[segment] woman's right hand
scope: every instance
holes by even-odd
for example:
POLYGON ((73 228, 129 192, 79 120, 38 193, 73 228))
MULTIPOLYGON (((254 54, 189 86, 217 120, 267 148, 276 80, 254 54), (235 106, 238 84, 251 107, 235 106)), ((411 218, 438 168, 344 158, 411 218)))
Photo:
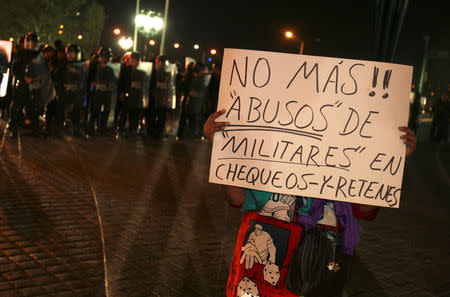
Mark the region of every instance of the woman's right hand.
POLYGON ((224 130, 226 127, 230 125, 230 123, 228 122, 216 122, 215 119, 222 115, 226 112, 225 108, 210 115, 209 117, 204 125, 204 133, 207 138, 212 145, 213 141, 214 135, 217 132, 224 130))

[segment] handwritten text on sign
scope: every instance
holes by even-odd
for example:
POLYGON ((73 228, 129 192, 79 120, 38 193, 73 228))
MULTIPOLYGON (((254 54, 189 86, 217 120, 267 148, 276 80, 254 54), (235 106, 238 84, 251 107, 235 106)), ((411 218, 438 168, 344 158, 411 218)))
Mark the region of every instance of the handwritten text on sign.
POLYGON ((399 137, 401 133, 397 127, 407 125, 412 68, 408 66, 376 62, 244 50, 226 49, 224 54, 218 108, 228 111, 217 121, 228 121, 232 124, 222 132, 215 134, 210 171, 210 182, 266 191, 388 207, 399 207, 405 155, 405 146, 399 137))

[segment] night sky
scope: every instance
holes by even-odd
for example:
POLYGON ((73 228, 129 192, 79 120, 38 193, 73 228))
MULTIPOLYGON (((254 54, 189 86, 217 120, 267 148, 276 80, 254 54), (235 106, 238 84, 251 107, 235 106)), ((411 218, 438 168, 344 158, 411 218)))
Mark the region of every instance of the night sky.
MULTIPOLYGON (((170 5, 166 47, 168 55, 177 58, 188 56, 200 57, 191 47, 197 42, 203 49, 217 48, 220 52, 223 48, 241 48, 294 53, 298 52, 299 42, 285 40, 282 34, 286 29, 290 29, 304 40, 305 44, 304 54, 360 59, 371 59, 374 35, 373 22, 375 0, 349 0, 333 1, 317 0, 312 1, 293 0, 261 1, 248 0, 170 0, 170 5), (183 46, 176 51, 171 45, 177 41, 183 46)), ((410 0, 409 6, 396 57, 395 63, 413 65, 417 69, 421 62, 423 53, 423 37, 425 33, 431 35, 431 48, 437 50, 450 50, 449 0, 410 0)), ((102 38, 103 44, 117 48, 117 40, 113 40, 112 29, 116 26, 121 28, 125 36, 133 36, 133 26, 132 19, 135 12, 135 1, 111 0, 101 0, 105 7, 107 18, 102 38)), ((164 0, 141 0, 141 9, 164 12, 164 0)), ((159 35, 154 38, 159 43, 159 35)))

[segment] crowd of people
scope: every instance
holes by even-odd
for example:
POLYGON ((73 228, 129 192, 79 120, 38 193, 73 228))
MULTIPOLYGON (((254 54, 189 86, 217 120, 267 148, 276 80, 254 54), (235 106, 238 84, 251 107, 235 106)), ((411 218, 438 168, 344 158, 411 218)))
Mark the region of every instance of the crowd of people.
POLYGON ((168 72, 168 66, 173 65, 167 56, 158 56, 152 63, 151 71, 147 72, 140 68, 141 56, 138 52, 127 53, 119 59, 120 69, 117 77, 110 63, 112 58, 112 49, 102 46, 97 51, 92 53, 88 61, 81 59, 81 48, 76 44, 64 45, 59 39, 52 44, 39 44, 39 37, 33 33, 28 33, 14 44, 11 62, 8 66, 11 70, 7 95, 1 101, 1 113, 3 120, 9 121, 8 134, 13 138, 18 137, 19 131, 26 127, 31 128, 31 135, 38 137, 61 137, 65 135, 90 138, 112 134, 115 138, 128 137, 168 137, 166 123, 169 118, 178 121, 177 139, 202 137, 202 126, 207 117, 217 109, 221 64, 216 64, 211 67, 200 63, 191 63, 186 67, 176 62, 176 71, 168 72), (113 121, 108 121, 113 107, 113 121), (169 100, 176 100, 175 104, 168 104, 169 100))

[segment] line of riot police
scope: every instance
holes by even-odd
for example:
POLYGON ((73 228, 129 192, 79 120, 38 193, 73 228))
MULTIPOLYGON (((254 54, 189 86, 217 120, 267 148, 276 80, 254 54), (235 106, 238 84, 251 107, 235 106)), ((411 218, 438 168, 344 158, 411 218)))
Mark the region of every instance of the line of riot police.
POLYGON ((93 137, 104 134, 106 130, 112 99, 116 86, 116 78, 113 70, 108 64, 112 54, 111 49, 101 47, 88 63, 79 63, 80 49, 77 44, 69 44, 64 48, 61 43, 56 42, 54 47, 49 45, 39 46, 39 37, 33 33, 29 33, 23 38, 24 42, 15 53, 11 66, 13 76, 12 83, 12 97, 9 127, 10 135, 14 138, 18 136, 20 130, 29 124, 33 135, 37 137, 46 136, 61 136, 68 133, 76 137, 84 136, 93 137), (45 125, 40 124, 44 121, 45 125))
MULTIPOLYGON (((178 136, 181 140, 185 134, 185 127, 192 128, 196 137, 202 120, 200 114, 205 108, 205 96, 210 78, 208 70, 204 65, 185 69, 169 62, 167 57, 161 56, 153 63, 140 63, 141 56, 135 52, 125 55, 120 65, 109 63, 112 57, 112 52, 110 48, 101 47, 96 53, 92 54, 89 61, 80 61, 80 47, 75 44, 70 44, 65 47, 58 41, 53 45, 39 45, 38 35, 29 32, 16 47, 11 64, 12 76, 11 86, 12 88, 9 129, 11 137, 15 138, 27 126, 31 127, 32 135, 37 137, 48 136, 61 137, 68 134, 77 137, 93 138, 105 135, 112 105, 114 108, 113 134, 116 138, 129 136, 136 137, 139 132, 155 137, 165 137, 168 130, 179 127, 178 136), (179 116, 173 117, 175 108, 179 116), (177 120, 181 116, 179 126, 177 120)), ((215 103, 208 108, 208 113, 212 112, 217 102, 217 94, 213 95, 215 103)), ((215 81, 213 94, 218 92, 218 79, 212 79, 215 81)), ((177 132, 172 129, 173 136, 177 132)))

